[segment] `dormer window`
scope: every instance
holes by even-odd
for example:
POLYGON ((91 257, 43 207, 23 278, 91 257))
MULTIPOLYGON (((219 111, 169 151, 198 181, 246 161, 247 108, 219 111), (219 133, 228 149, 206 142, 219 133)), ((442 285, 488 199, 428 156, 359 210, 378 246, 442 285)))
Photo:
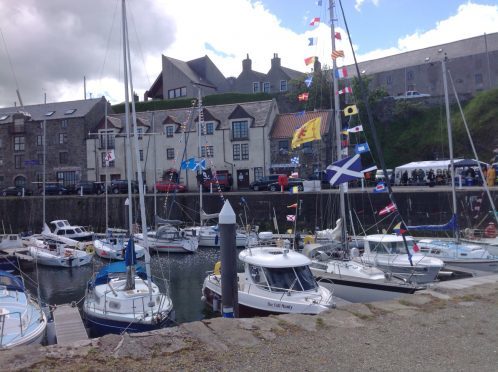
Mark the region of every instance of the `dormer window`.
POLYGON ((53 115, 55 112, 56 111, 50 111, 46 113, 45 112, 45 116, 49 117, 53 115))
POLYGON ((246 120, 242 121, 233 121, 232 124, 232 139, 235 140, 246 140, 249 138, 248 133, 248 122, 249 121, 246 120))
POLYGON ((174 133, 174 126, 170 125, 168 125, 164 127, 164 130, 167 137, 173 137, 174 133))
POLYGON ((65 115, 70 115, 76 112, 76 109, 69 109, 65 111, 64 114, 65 115))
POLYGON ((142 139, 143 137, 143 128, 137 128, 138 139, 142 139))

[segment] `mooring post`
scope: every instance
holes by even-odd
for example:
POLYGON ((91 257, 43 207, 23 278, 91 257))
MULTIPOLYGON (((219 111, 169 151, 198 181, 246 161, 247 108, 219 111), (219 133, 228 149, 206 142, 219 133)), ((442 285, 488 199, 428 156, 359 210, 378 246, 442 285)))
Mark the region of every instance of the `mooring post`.
POLYGON ((222 316, 226 318, 238 318, 238 289, 236 265, 236 216, 228 200, 226 200, 222 209, 219 215, 220 243, 221 259, 221 278, 222 300, 222 316))

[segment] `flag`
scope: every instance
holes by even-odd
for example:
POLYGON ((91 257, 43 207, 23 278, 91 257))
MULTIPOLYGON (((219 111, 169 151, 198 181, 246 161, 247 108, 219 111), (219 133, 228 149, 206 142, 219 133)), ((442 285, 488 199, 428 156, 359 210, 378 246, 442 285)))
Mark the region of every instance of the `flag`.
POLYGON ((195 158, 191 158, 187 160, 188 164, 187 162, 187 169, 194 170, 195 170, 197 162, 196 164, 196 162, 195 158))
POLYGON ((314 63, 315 59, 315 57, 308 57, 304 59, 305 66, 306 64, 307 66, 314 63))
POLYGON ((305 85, 309 88, 312 82, 312 78, 313 80, 312 76, 307 77, 304 81, 305 85))
POLYGON ((414 241, 413 246, 412 248, 415 253, 417 253, 421 250, 420 249, 416 243, 414 241))
POLYGON ((293 194, 297 194, 299 192, 299 188, 298 186, 294 186, 290 189, 290 193, 293 194))
POLYGON ((126 266, 132 266, 136 265, 137 261, 136 255, 135 252, 135 248, 134 241, 132 237, 130 237, 126 246, 125 253, 125 262, 126 266))
POLYGON ((317 37, 310 37, 312 38, 308 38, 309 42, 308 46, 312 46, 317 44, 317 37))
POLYGON ((194 170, 200 169, 202 170, 206 169, 206 163, 205 159, 203 159, 201 160, 197 162, 196 161, 193 169, 194 170))
POLYGON ((338 40, 342 40, 342 38, 340 32, 335 32, 335 38, 338 40))
POLYGON ((299 157, 295 156, 297 157, 292 157, 291 159, 291 163, 294 165, 299 165, 299 157))
POLYGON ((296 216, 294 215, 287 215, 286 217, 287 221, 294 222, 296 218, 296 216))
POLYGON ((106 165, 109 165, 109 161, 110 162, 115 160, 115 154, 114 149, 110 149, 112 150, 108 150, 105 155, 105 159, 106 165))
POLYGON ((344 78, 348 76, 347 68, 345 67, 340 67, 342 68, 337 68, 335 71, 335 76, 337 79, 342 78, 344 78))
POLYGON ((331 55, 332 59, 334 60, 340 57, 344 57, 345 55, 343 50, 334 50, 331 55))
POLYGON ((379 182, 374 189, 373 192, 377 193, 379 192, 383 192, 387 191, 387 189, 384 182, 379 182))
POLYGON ((350 133, 355 133, 363 131, 363 126, 361 125, 356 126, 351 128, 349 128, 346 130, 350 133))
POLYGON ((342 140, 341 141, 341 147, 343 148, 348 146, 349 144, 349 142, 347 138, 342 140))
POLYGON ((299 128, 294 132, 291 147, 293 149, 304 143, 312 141, 321 139, 321 116, 316 118, 312 119, 305 123, 299 128))
POLYGON ((307 101, 309 96, 309 93, 305 92, 307 93, 303 93, 299 95, 298 96, 298 101, 307 101))
POLYGON ((369 143, 364 143, 360 144, 356 144, 355 147, 355 154, 359 154, 367 152, 371 151, 370 150, 368 144, 369 143))
POLYGON ((297 203, 293 203, 295 204, 292 204, 286 207, 289 208, 297 208, 297 203))
POLYGON ((355 155, 338 161, 333 163, 327 167, 326 172, 327 181, 333 186, 340 184, 363 177, 361 159, 359 155, 355 155))
POLYGON ((206 169, 208 170, 202 170, 202 172, 197 175, 197 179, 199 183, 203 183, 213 178, 212 172, 211 169, 206 169))
POLYGON ((351 105, 346 107, 345 106, 344 113, 345 116, 349 116, 353 115, 358 114, 358 110, 356 105, 351 105))
POLYGON ((352 93, 352 88, 350 87, 346 87, 343 89, 338 90, 338 92, 337 92, 339 95, 347 93, 352 93))
POLYGON ((319 23, 320 22, 320 18, 318 17, 314 17, 310 23, 310 26, 314 26, 314 25, 319 23))
POLYGON ((322 6, 322 0, 319 0, 315 3, 319 6, 322 6))
POLYGON ((378 215, 381 216, 388 214, 397 210, 397 208, 395 204, 391 202, 390 204, 389 204, 378 212, 378 215))
POLYGON ((188 163, 187 165, 187 161, 182 161, 181 164, 181 168, 182 170, 187 169, 188 163))
POLYGON ((394 228, 394 232, 398 235, 402 235, 406 233, 407 233, 408 229, 407 231, 406 225, 403 222, 399 222, 394 228))

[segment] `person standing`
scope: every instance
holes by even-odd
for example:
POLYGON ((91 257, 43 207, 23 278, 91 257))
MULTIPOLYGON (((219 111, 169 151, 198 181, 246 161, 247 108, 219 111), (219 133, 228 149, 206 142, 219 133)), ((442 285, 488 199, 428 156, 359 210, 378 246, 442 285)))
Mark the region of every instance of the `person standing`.
POLYGON ((494 186, 496 178, 496 172, 495 168, 491 165, 489 167, 488 165, 487 176, 487 184, 489 187, 494 186))

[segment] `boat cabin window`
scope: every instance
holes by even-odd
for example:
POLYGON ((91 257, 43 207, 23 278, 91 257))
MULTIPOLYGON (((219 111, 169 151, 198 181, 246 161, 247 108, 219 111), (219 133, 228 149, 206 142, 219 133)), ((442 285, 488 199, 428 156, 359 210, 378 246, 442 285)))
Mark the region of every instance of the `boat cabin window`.
POLYGON ((308 266, 300 266, 302 267, 270 268, 264 268, 265 274, 270 285, 271 290, 277 292, 283 292, 288 290, 297 291, 305 291, 315 289, 317 285, 308 266))
POLYGON ((268 289, 268 285, 262 268, 258 266, 250 265, 249 266, 249 271, 253 282, 263 289, 268 289))
POLYGON ((119 309, 120 307, 120 303, 113 301, 109 301, 109 308, 112 309, 119 309))
MULTIPOLYGON (((371 251, 374 253, 385 254, 404 254, 406 253, 406 249, 403 241, 398 241, 400 242, 377 242, 374 247, 371 251)), ((408 248, 412 251, 413 251, 413 242, 411 241, 407 241, 408 248)))

